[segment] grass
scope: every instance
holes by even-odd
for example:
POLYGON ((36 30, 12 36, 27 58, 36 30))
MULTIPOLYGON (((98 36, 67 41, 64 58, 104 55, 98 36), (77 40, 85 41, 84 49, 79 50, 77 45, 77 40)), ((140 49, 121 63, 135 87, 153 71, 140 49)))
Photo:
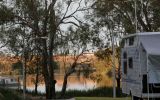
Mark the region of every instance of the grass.
POLYGON ((124 98, 115 98, 115 99, 107 97, 76 97, 76 100, 130 100, 132 99, 128 97, 124 98))
MULTIPOLYGON (((98 88, 91 90, 86 91, 74 90, 67 91, 66 94, 65 98, 69 98, 76 97, 76 100, 132 100, 128 97, 127 97, 121 93, 119 93, 119 96, 117 92, 117 96, 119 98, 113 99, 112 96, 112 88, 108 87, 100 87, 102 88, 98 88)), ((18 91, 20 92, 14 90, 4 89, 5 88, 0 88, 0 100, 22 100, 22 91, 18 91)), ((28 91, 26 95, 28 97, 26 97, 27 99, 25 100, 31 100, 32 94, 35 97, 44 96, 44 94, 41 94, 35 95, 34 92, 28 91)), ((57 93, 57 98, 59 94, 60 96, 60 92, 57 93)))
MULTIPOLYGON (((101 88, 97 88, 85 91, 86 90, 72 90, 66 91, 66 94, 64 94, 68 97, 112 97, 112 92, 113 94, 112 89, 113 91, 112 87, 99 87, 101 88)), ((125 95, 124 95, 120 92, 119 94, 117 91, 117 97, 125 97, 125 95)), ((59 92, 58 95, 60 94, 59 92)))
POLYGON ((22 99, 16 91, 7 89, 0 88, 0 100, 21 100, 22 99))
MULTIPOLYGON (((101 88, 97 88, 89 90, 70 90, 66 91, 64 98, 67 98, 78 97, 78 100, 80 99, 81 100, 80 96, 81 97, 83 98, 81 99, 84 100, 93 100, 91 99, 95 100, 94 99, 94 98, 89 99, 89 97, 97 97, 101 98, 98 100, 102 100, 100 99, 104 100, 125 100, 124 97, 126 97, 126 95, 122 94, 121 90, 118 94, 118 90, 117 93, 117 97, 120 97, 116 99, 111 99, 112 97, 113 90, 112 87, 99 87, 101 88), (103 97, 107 97, 105 98, 103 99, 103 97), (83 99, 85 97, 87 98, 83 99), (123 96, 123 99, 122 98, 123 96)), ((33 96, 44 96, 46 95, 42 93, 38 93, 37 95, 33 92, 35 91, 27 91, 27 94, 29 94, 33 96)), ((58 98, 60 97, 60 92, 56 92, 57 99, 58 98)), ((126 99, 126 100, 130 100, 131 99, 126 99)), ((96 100, 97 98, 95 99, 96 100)))

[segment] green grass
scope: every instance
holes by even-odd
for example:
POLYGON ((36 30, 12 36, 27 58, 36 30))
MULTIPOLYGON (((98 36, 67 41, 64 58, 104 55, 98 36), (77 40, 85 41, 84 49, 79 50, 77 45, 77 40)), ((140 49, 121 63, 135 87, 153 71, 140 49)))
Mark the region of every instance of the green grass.
POLYGON ((0 100, 21 100, 22 99, 16 91, 2 88, 0 88, 0 100))
POLYGON ((131 100, 131 98, 130 97, 122 98, 115 98, 115 99, 107 97, 76 97, 76 100, 131 100))

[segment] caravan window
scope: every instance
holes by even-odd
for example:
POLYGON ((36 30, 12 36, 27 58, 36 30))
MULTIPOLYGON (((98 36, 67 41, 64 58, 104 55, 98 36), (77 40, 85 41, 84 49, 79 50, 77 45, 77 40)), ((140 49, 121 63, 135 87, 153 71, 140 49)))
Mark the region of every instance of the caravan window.
POLYGON ((11 83, 12 82, 15 80, 11 79, 11 83))
POLYGON ((128 60, 129 64, 129 68, 133 68, 133 58, 131 57, 130 56, 128 60))
POLYGON ((123 54, 123 59, 127 59, 127 53, 125 51, 123 54))
POLYGON ((135 45, 134 44, 134 37, 130 37, 129 40, 129 46, 135 45))
POLYGON ((123 73, 126 74, 127 74, 127 61, 124 61, 123 64, 123 73))

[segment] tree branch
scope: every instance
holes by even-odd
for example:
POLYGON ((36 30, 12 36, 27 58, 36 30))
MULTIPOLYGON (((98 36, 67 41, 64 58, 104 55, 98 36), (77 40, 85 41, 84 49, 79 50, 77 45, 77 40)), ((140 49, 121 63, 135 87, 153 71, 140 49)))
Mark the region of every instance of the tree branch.
MULTIPOLYGON (((62 23, 64 23, 64 20, 69 18, 73 16, 76 12, 78 12, 81 5, 82 0, 80 0, 79 4, 75 11, 74 12, 67 16, 66 15, 68 11, 67 9, 64 15, 60 21, 57 25, 57 27, 62 23)), ((67 8, 68 10, 69 8, 71 3, 70 3, 67 8)))
POLYGON ((6 43, 1 46, 0 47, 1 48, 5 47, 8 43, 7 41, 6 43))
MULTIPOLYGON (((23 25, 23 24, 31 28, 31 29, 35 30, 35 29, 31 23, 26 20, 25 19, 17 15, 14 15, 15 18, 17 18, 18 21, 20 20, 21 22, 19 24, 22 24, 23 25)), ((17 23, 18 24, 18 23, 17 23)))
POLYGON ((78 27, 80 26, 74 22, 70 21, 67 22, 61 22, 64 24, 72 24, 78 27))

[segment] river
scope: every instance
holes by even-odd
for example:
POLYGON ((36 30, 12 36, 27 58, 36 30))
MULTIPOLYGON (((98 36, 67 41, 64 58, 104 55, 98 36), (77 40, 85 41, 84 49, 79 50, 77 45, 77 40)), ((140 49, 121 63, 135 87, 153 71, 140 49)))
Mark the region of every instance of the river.
MULTIPOLYGON (((69 77, 68 78, 67 90, 85 90, 92 89, 96 88, 96 84, 93 80, 86 78, 82 77, 84 76, 77 77, 76 75, 73 75, 69 77)), ((55 75, 55 78, 57 82, 55 86, 56 86, 56 91, 61 91, 63 83, 63 75, 55 75)), ((28 79, 27 80, 27 90, 32 91, 34 91, 35 85, 34 87, 33 81, 32 83, 30 79, 32 79, 30 78, 28 79)), ((40 83, 42 84, 39 84, 37 90, 39 91, 37 92, 45 93, 45 86, 43 82, 40 83)))

